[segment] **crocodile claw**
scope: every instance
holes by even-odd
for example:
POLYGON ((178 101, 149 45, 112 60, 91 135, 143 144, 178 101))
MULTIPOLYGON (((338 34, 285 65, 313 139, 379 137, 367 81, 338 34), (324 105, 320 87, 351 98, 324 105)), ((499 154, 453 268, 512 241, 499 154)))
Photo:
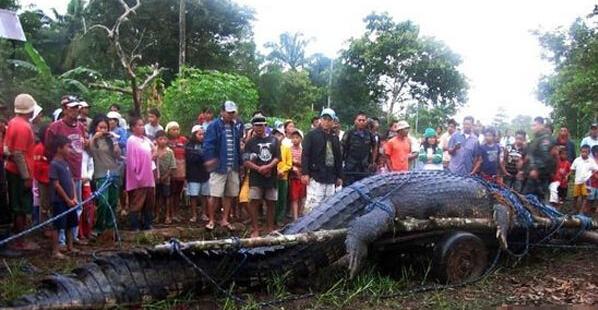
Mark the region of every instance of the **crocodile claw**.
POLYGON ((349 265, 350 279, 354 278, 357 273, 361 270, 364 265, 368 252, 368 247, 367 243, 363 241, 353 237, 348 237, 347 241, 346 241, 349 260, 349 265))

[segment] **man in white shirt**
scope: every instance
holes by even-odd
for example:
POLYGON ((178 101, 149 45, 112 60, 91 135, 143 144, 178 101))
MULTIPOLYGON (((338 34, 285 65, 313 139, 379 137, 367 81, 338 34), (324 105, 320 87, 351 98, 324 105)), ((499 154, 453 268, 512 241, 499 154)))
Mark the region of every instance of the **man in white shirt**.
POLYGON ((163 128, 159 123, 161 115, 158 109, 152 108, 154 109, 150 109, 147 113, 147 122, 145 125, 145 135, 152 141, 154 141, 156 133, 159 131, 163 130, 163 128))
MULTIPOLYGON (((598 123, 592 123, 591 125, 590 132, 589 136, 585 137, 581 142, 580 146, 588 145, 591 149, 594 145, 598 145, 598 123)), ((589 156, 592 157, 592 155, 589 156)))

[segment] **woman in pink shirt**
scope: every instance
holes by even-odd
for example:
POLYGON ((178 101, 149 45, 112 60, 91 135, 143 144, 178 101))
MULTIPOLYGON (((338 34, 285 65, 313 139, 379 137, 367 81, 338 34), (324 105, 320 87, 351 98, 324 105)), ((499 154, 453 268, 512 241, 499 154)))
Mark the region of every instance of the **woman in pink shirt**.
POLYGON ((133 135, 127 140, 126 173, 126 191, 128 192, 130 204, 130 219, 131 225, 134 230, 142 229, 147 230, 151 229, 153 215, 152 212, 155 201, 155 196, 154 192, 155 184, 155 180, 154 171, 156 167, 154 159, 156 153, 154 145, 144 134, 145 131, 143 118, 138 117, 133 117, 130 124, 133 135))

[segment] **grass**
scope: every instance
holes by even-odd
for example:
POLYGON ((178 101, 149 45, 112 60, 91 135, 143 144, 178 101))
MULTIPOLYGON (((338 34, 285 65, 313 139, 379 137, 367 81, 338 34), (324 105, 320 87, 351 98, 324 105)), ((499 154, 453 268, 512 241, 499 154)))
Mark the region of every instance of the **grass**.
POLYGON ((33 293, 34 287, 29 279, 27 274, 23 271, 27 264, 26 260, 22 259, 15 262, 8 262, 5 260, 1 260, 0 269, 5 269, 6 274, 0 282, 0 300, 11 300, 28 293, 33 293))

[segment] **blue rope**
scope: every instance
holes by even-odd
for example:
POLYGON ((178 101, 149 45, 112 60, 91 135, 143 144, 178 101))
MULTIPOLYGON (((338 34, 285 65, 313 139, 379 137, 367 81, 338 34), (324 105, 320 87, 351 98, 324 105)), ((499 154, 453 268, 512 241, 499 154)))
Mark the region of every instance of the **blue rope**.
POLYGON ((41 223, 21 232, 4 239, 0 241, 0 246, 6 245, 8 243, 31 233, 42 228, 47 225, 58 219, 63 217, 72 212, 79 210, 86 204, 97 198, 100 194, 107 190, 108 186, 115 180, 114 176, 110 176, 110 172, 108 172, 106 179, 96 191, 89 197, 85 200, 80 202, 74 207, 67 210, 41 223))
POLYGON ((394 211, 391 206, 388 205, 380 202, 380 200, 374 200, 357 186, 353 187, 353 189, 359 194, 361 198, 367 201, 368 203, 365 210, 369 213, 370 212, 375 208, 377 207, 386 212, 389 216, 394 217, 394 211))

